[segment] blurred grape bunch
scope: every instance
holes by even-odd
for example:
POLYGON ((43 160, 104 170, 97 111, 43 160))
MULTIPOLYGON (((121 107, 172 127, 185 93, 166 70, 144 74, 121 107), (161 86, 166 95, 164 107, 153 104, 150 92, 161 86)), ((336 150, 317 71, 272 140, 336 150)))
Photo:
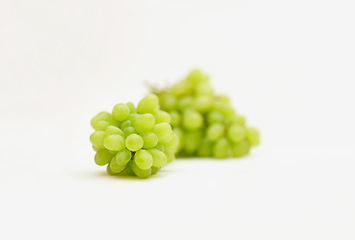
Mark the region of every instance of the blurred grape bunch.
POLYGON ((180 140, 176 151, 179 156, 193 156, 208 157, 225 158, 233 156, 240 157, 248 154, 251 147, 259 145, 259 134, 258 130, 252 127, 247 127, 245 117, 237 114, 230 103, 230 99, 224 95, 215 95, 209 81, 209 76, 196 69, 189 73, 187 77, 166 89, 157 89, 151 86, 151 91, 159 97, 161 109, 168 112, 172 118, 170 123, 173 128, 173 132, 178 136, 180 140))
POLYGON ((93 148, 96 152, 95 159, 96 164, 102 166, 107 165, 107 172, 111 175, 117 175, 124 174, 136 176, 140 178, 146 178, 158 172, 165 164, 173 161, 175 157, 175 153, 179 142, 178 136, 173 132, 170 123, 170 115, 166 112, 159 109, 159 103, 158 98, 155 94, 150 94, 139 102, 137 109, 133 103, 124 104, 120 103, 115 105, 111 113, 103 111, 94 116, 91 121, 91 127, 96 130, 91 134, 90 138, 93 148))

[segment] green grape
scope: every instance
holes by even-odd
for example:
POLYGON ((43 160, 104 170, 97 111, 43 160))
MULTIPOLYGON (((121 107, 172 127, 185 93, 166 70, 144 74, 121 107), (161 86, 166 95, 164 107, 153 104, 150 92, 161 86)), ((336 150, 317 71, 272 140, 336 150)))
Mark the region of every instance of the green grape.
POLYGON ((116 160, 115 156, 111 161, 109 165, 110 166, 110 170, 114 173, 121 173, 124 169, 125 171, 126 165, 118 165, 116 161, 116 160))
POLYGON ((193 106, 194 98, 190 96, 188 96, 181 98, 178 102, 178 106, 177 106, 179 110, 183 111, 187 109, 192 107, 193 106))
POLYGON ((134 156, 134 160, 138 167, 143 170, 149 169, 152 166, 153 162, 153 158, 150 152, 146 150, 142 149, 138 151, 137 151, 135 155, 134 156))
POLYGON ((196 88, 195 90, 195 94, 198 96, 204 96, 208 95, 209 96, 213 96, 213 90, 209 83, 207 82, 202 82, 204 83, 199 83, 196 88))
POLYGON ((179 113, 176 111, 171 111, 170 114, 171 120, 170 122, 171 126, 175 127, 180 125, 181 118, 179 113))
POLYGON ((149 94, 140 101, 137 108, 137 112, 140 113, 151 113, 155 110, 159 108, 159 100, 157 96, 153 94, 149 94))
POLYGON ((129 102, 126 104, 130 110, 130 114, 132 114, 136 113, 136 109, 134 104, 131 102, 129 102))
POLYGON ((246 138, 248 142, 249 142, 251 146, 255 146, 259 145, 260 141, 259 137, 259 133, 257 129, 251 127, 247 127, 249 128, 246 128, 246 138))
POLYGON ((212 156, 212 147, 211 143, 207 140, 204 140, 199 148, 198 147, 197 155, 201 157, 207 157, 212 156))
POLYGON ((203 74, 200 70, 196 69, 195 69, 191 71, 187 77, 187 81, 188 81, 193 84, 197 84, 203 82, 208 82, 209 78, 207 75, 203 74))
POLYGON ((250 147, 249 143, 246 141, 240 141, 242 142, 235 143, 232 148, 233 156, 236 157, 240 157, 245 155, 248 154, 250 147))
POLYGON ((116 104, 113 109, 112 114, 113 118, 117 120, 118 121, 122 121, 126 119, 127 119, 130 114, 130 110, 128 106, 125 104, 119 103, 121 104, 116 104))
POLYGON ((215 123, 211 125, 207 128, 206 136, 209 141, 216 141, 221 138, 224 134, 224 132, 225 128, 223 124, 219 123, 215 123))
POLYGON ((120 128, 124 130, 125 129, 128 127, 131 127, 132 125, 131 121, 129 120, 127 120, 121 123, 121 127, 120 128))
POLYGON ((185 136, 184 145, 185 143, 184 148, 185 152, 189 154, 194 154, 198 149, 202 141, 202 132, 200 131, 193 131, 191 132, 186 132, 185 136))
POLYGON ((172 130, 170 124, 166 123, 161 123, 157 124, 153 127, 152 132, 156 134, 159 140, 160 141, 164 140, 170 137, 172 130))
POLYGON ((138 132, 132 127, 128 127, 123 130, 124 135, 126 138, 130 135, 138 132))
POLYGON ((222 138, 216 142, 213 148, 213 153, 214 157, 219 158, 227 158, 229 154, 229 146, 228 142, 226 138, 222 138))
POLYGON ((153 159, 152 167, 153 166, 158 168, 164 166, 167 162, 167 157, 163 152, 153 148, 148 150, 150 153, 153 159))
POLYGON ((164 144, 167 147, 175 151, 177 151, 179 143, 179 139, 177 134, 173 133, 173 135, 172 139, 168 142, 164 144))
POLYGON ((156 124, 161 123, 170 123, 171 119, 171 118, 170 114, 164 111, 160 110, 156 110, 155 112, 154 110, 154 116, 156 121, 155 122, 156 124))
POLYGON ((207 121, 209 125, 211 125, 215 123, 223 123, 225 120, 225 118, 222 113, 221 113, 217 111, 212 111, 208 113, 207 117, 207 121))
POLYGON ((146 133, 142 133, 141 136, 143 139, 143 148, 147 149, 152 148, 156 146, 158 142, 158 138, 154 133, 150 132, 144 132, 146 133))
POLYGON ((110 122, 114 122, 112 115, 108 112, 104 111, 99 113, 91 119, 91 125, 93 129, 94 127, 98 121, 104 120, 105 121, 110 122))
POLYGON ((104 146, 109 150, 114 151, 118 151, 122 150, 125 146, 124 139, 122 136, 118 135, 108 135, 104 140, 104 146))
POLYGON ((163 145, 166 145, 173 140, 174 135, 173 131, 170 131, 164 138, 160 139, 159 140, 158 142, 163 145))
POLYGON ((127 149, 128 149, 133 152, 135 152, 142 148, 143 146, 143 141, 142 137, 134 133, 132 134, 131 134, 127 137, 125 142, 127 149))
POLYGON ((103 131, 96 131, 90 135, 90 142, 95 146, 99 148, 104 148, 104 140, 106 136, 105 132, 103 131))
POLYGON ((110 124, 110 123, 104 120, 99 120, 101 121, 96 122, 93 128, 97 131, 105 131, 105 130, 110 124))
POLYGON ((97 146, 92 145, 92 147, 94 151, 97 151, 101 148, 95 147, 97 146))
POLYGON ((145 179, 143 178, 148 178, 151 174, 151 168, 145 169, 144 170, 139 167, 138 166, 136 162, 134 161, 132 161, 131 168, 133 172, 134 172, 137 177, 141 178, 145 179))
POLYGON ((110 165, 107 165, 107 166, 106 170, 109 175, 112 176, 118 176, 119 174, 120 173, 116 173, 111 170, 110 165))
POLYGON ((160 167, 156 167, 152 166, 151 169, 151 175, 153 175, 157 173, 160 169, 160 167))
POLYGON ((181 128, 176 127, 176 128, 173 129, 173 131, 177 136, 179 140, 179 141, 176 151, 180 151, 183 148, 184 144, 184 134, 181 128))
POLYGON ((160 95, 160 100, 161 108, 166 110, 170 110, 174 109, 177 102, 176 97, 174 95, 167 93, 160 95))
POLYGON ((107 164, 111 161, 112 157, 112 156, 108 150, 106 149, 100 149, 96 152, 95 157, 95 163, 100 166, 106 165, 107 164))
POLYGON ((160 144, 157 144, 154 148, 159 150, 163 152, 164 152, 164 146, 160 144))
POLYGON ((105 131, 105 132, 107 136, 110 135, 119 135, 123 137, 124 137, 124 134, 122 130, 114 126, 108 126, 105 131))
POLYGON ((243 140, 246 136, 246 132, 244 128, 241 126, 234 124, 228 130, 228 137, 231 141, 235 142, 239 142, 243 140))
POLYGON ((141 114, 133 113, 135 114, 130 114, 130 117, 129 115, 128 120, 130 120, 133 126, 135 125, 136 121, 140 115, 141 114))
POLYGON ((177 97, 179 97, 191 94, 193 89, 191 84, 189 82, 185 81, 181 81, 172 87, 171 90, 172 94, 176 96, 177 97))
POLYGON ((152 114, 148 113, 147 114, 143 114, 139 116, 136 120, 135 125, 134 125, 136 130, 140 133, 146 132, 151 130, 153 127, 155 123, 155 118, 152 114))
POLYGON ((167 162, 169 163, 173 161, 175 158, 175 154, 173 150, 172 152, 172 150, 168 148, 164 148, 164 154, 165 154, 167 158, 167 162))
POLYGON ((132 157, 132 152, 125 148, 123 149, 116 154, 116 164, 121 165, 125 165, 130 161, 132 157))
POLYGON ((219 100, 225 104, 226 105, 230 105, 230 98, 226 95, 220 95, 218 96, 218 100, 219 100))
POLYGON ((131 167, 133 162, 135 161, 130 161, 126 166, 125 172, 126 170, 127 175, 132 176, 136 176, 136 175, 132 169, 132 167, 131 167))
POLYGON ((231 122, 235 124, 237 124, 243 126, 245 125, 246 119, 245 117, 239 115, 235 115, 232 119, 232 120, 231 122))
POLYGON ((202 126, 203 128, 203 116, 199 113, 195 111, 191 110, 188 110, 184 112, 183 117, 183 127, 189 130, 196 130, 201 128, 202 126))
POLYGON ((199 96, 197 97, 196 97, 193 103, 193 106, 196 111, 201 112, 205 112, 210 110, 213 104, 213 98, 210 96, 199 96))

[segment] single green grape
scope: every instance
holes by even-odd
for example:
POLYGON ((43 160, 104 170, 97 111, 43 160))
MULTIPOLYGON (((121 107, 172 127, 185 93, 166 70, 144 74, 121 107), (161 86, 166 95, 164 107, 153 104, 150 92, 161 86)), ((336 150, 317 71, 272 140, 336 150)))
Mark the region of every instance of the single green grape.
POLYGON ((128 118, 128 120, 130 120, 132 125, 134 126, 135 125, 136 121, 140 115, 141 114, 133 113, 135 114, 130 114, 128 118))
POLYGON ((240 157, 245 155, 249 153, 250 146, 248 142, 244 140, 244 141, 239 142, 234 144, 232 147, 233 156, 236 157, 240 157))
POLYGON ((179 139, 178 135, 173 132, 173 136, 171 140, 164 144, 167 147, 175 151, 177 151, 179 143, 179 139))
POLYGON ((115 159, 117 164, 120 165, 125 165, 131 160, 132 156, 131 150, 130 152, 127 148, 125 148, 123 149, 116 154, 116 159, 115 159))
POLYGON ((239 126, 241 125, 233 124, 228 130, 228 138, 233 142, 239 142, 243 140, 246 136, 246 132, 244 128, 245 127, 239 126))
POLYGON ((211 125, 207 128, 206 136, 209 141, 216 141, 221 138, 224 134, 225 126, 223 124, 219 123, 215 123, 211 125))
POLYGON ((127 148, 128 149, 133 152, 135 152, 142 148, 143 146, 143 141, 142 137, 134 133, 132 134, 130 134, 126 139, 125 144, 127 148))
POLYGON ((155 110, 153 114, 154 114, 156 122, 155 122, 156 124, 161 123, 170 123, 171 119, 171 118, 170 114, 164 111, 160 110, 155 110))
POLYGON ((104 120, 99 120, 101 121, 96 122, 93 128, 97 131, 105 131, 105 130, 110 124, 110 123, 104 120))
POLYGON ((155 110, 159 108, 159 100, 157 96, 153 94, 149 94, 140 101, 137 108, 137 112, 140 113, 151 113, 155 110))
POLYGON ((147 149, 152 148, 156 146, 158 142, 158 138, 157 135, 151 132, 145 132, 141 134, 141 136, 143 139, 143 148, 147 149))
POLYGON ((148 150, 150 153, 153 159, 153 161, 152 166, 160 168, 161 167, 167 164, 167 157, 163 152, 153 148, 148 150))
POLYGON ((189 74, 186 79, 191 83, 194 84, 198 84, 204 82, 208 82, 210 77, 204 74, 198 69, 193 69, 189 74))
POLYGON ((109 165, 112 172, 115 173, 121 173, 124 169, 125 171, 126 165, 118 165, 116 161, 116 160, 115 156, 111 161, 109 165))
POLYGON ((153 159, 152 155, 149 151, 142 149, 138 151, 137 151, 135 155, 134 156, 134 160, 138 167, 143 170, 149 169, 152 165, 153 163, 153 159))
POLYGON ((173 161, 175 159, 175 155, 174 151, 168 148, 164 148, 164 154, 165 154, 167 158, 167 162, 169 163, 173 161))
POLYGON ((175 108, 175 106, 177 103, 176 97, 174 95, 167 93, 166 94, 162 94, 160 97, 160 101, 159 101, 161 105, 161 108, 166 110, 170 110, 175 108))
POLYGON ((213 90, 212 88, 208 82, 203 82, 201 83, 200 83, 196 86, 195 93, 198 96, 213 96, 214 92, 213 94, 213 90))
POLYGON ((93 127, 95 130, 95 126, 97 122, 103 120, 109 122, 113 122, 111 123, 115 122, 112 116, 109 112, 104 111, 99 113, 91 119, 91 123, 92 129, 93 127))
POLYGON ((260 141, 259 137, 259 133, 257 129, 251 127, 247 127, 249 128, 246 128, 246 138, 248 142, 249 142, 251 146, 255 146, 259 145, 260 141))
POLYGON ((108 126, 105 131, 105 132, 107 136, 110 135, 119 135, 123 137, 124 137, 124 133, 123 132, 120 128, 113 126, 108 126))
POLYGON ((195 98, 193 104, 194 109, 199 112, 206 112, 210 110, 213 104, 213 98, 210 96, 199 96, 195 98))
POLYGON ((181 117, 179 113, 176 111, 171 111, 170 113, 171 119, 170 123, 172 127, 174 127, 179 126, 181 121, 181 117))
POLYGON ((130 108, 125 104, 119 103, 121 104, 116 104, 113 109, 112 114, 113 118, 118 121, 122 121, 126 119, 127 119, 130 114, 130 108))
POLYGON ((177 106, 179 110, 183 111, 187 109, 192 107, 193 106, 194 98, 190 96, 186 96, 179 99, 177 106))
POLYGON ((136 175, 132 169, 132 163, 135 161, 129 161, 127 165, 126 164, 126 169, 125 170, 127 174, 127 175, 132 176, 136 176, 136 175))
POLYGON ((112 156, 108 150, 106 149, 100 149, 96 152, 95 157, 95 163, 100 166, 103 166, 107 164, 111 161, 112 157, 112 156))
POLYGON ((195 111, 191 110, 188 110, 184 112, 183 117, 183 127, 189 130, 197 130, 203 127, 203 116, 199 113, 195 111))
POLYGON ((130 110, 130 114, 132 114, 136 113, 136 109, 134 104, 131 102, 129 102, 126 104, 130 110))
POLYGON ((107 165, 107 169, 106 167, 107 173, 111 176, 115 176, 119 175, 119 171, 118 173, 116 173, 111 170, 110 165, 107 165))
POLYGON ((138 118, 137 118, 134 126, 136 130, 140 133, 146 132, 151 130, 153 127, 155 123, 155 118, 152 114, 148 113, 140 115, 138 118))
POLYGON ((132 162, 131 164, 131 168, 135 175, 140 178, 148 178, 151 174, 151 168, 145 169, 144 170, 139 167, 138 166, 136 162, 134 161, 130 161, 132 162))
POLYGON ((219 158, 227 158, 229 154, 229 144, 226 138, 222 138, 216 142, 213 148, 213 153, 214 157, 219 158))
POLYGON ((156 134, 159 140, 160 141, 164 140, 168 138, 170 138, 172 131, 170 124, 166 123, 160 123, 158 124, 157 124, 153 127, 152 132, 156 134))
POLYGON ((190 155, 195 153, 198 149, 202 141, 203 137, 202 138, 203 134, 202 131, 190 131, 185 133, 184 145, 184 149, 186 153, 190 154, 190 155))
POLYGON ((123 137, 119 135, 108 135, 104 140, 104 146, 109 150, 114 151, 118 151, 122 150, 125 146, 125 141, 123 137))
POLYGON ((90 135, 90 140, 93 145, 99 148, 104 148, 104 140, 106 136, 105 132, 103 131, 96 131, 90 135))
POLYGON ((225 119, 224 115, 221 113, 217 111, 212 111, 208 113, 207 117, 207 121, 209 125, 211 125, 215 123, 224 123, 225 119))
POLYGON ((120 128, 124 130, 125 129, 128 127, 131 127, 132 125, 131 121, 129 120, 125 120, 125 121, 121 123, 121 127, 120 128))

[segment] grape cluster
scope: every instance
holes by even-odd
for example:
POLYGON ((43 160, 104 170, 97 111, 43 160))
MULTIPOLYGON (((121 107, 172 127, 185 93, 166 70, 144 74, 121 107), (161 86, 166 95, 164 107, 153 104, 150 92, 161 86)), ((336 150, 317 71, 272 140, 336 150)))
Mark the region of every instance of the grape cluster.
POLYGON ((113 109, 111 114, 108 112, 101 112, 91 119, 91 125, 96 131, 90 135, 90 140, 96 153, 95 156, 95 163, 101 166, 108 164, 107 171, 110 175, 116 175, 123 174, 134 175, 140 178, 146 178, 158 172, 159 169, 167 163, 171 162, 175 159, 175 154, 179 141, 178 136, 173 132, 170 123, 170 115, 166 112, 159 109, 159 103, 158 98, 155 94, 150 94, 141 100, 136 108, 133 103, 121 104, 116 104, 113 109))
POLYGON ((236 113, 230 103, 230 99, 224 95, 215 95, 213 89, 210 84, 208 76, 198 70, 192 70, 186 78, 178 82, 170 88, 162 90, 152 88, 151 91, 155 93, 159 98, 161 109, 168 112, 171 116, 171 125, 174 131, 178 136, 180 140, 178 147, 178 154, 182 156, 194 156, 224 158, 231 156, 240 157, 248 154, 251 146, 255 146, 259 144, 259 132, 254 128, 250 127, 246 127, 246 118, 236 113))

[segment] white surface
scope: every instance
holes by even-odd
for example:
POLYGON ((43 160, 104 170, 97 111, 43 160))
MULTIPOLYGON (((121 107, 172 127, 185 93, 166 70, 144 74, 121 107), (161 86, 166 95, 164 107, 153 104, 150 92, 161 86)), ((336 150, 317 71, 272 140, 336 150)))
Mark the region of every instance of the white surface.
POLYGON ((0 239, 354 239, 355 210, 354 182, 355 161, 354 68, 355 61, 354 8, 352 1, 257 1, 142 1, 135 1, 32 1, 0 1, 0 239), (156 84, 171 83, 196 65, 211 74, 216 91, 230 95, 237 110, 247 116, 249 123, 260 128, 262 135, 262 145, 245 158, 219 161, 212 159, 180 159, 164 168, 158 175, 146 180, 108 177, 104 173, 104 169, 94 165, 93 154, 88 138, 91 132, 89 121, 94 114, 103 109, 110 110, 116 102, 137 101, 148 91, 142 84, 146 81, 156 84))

